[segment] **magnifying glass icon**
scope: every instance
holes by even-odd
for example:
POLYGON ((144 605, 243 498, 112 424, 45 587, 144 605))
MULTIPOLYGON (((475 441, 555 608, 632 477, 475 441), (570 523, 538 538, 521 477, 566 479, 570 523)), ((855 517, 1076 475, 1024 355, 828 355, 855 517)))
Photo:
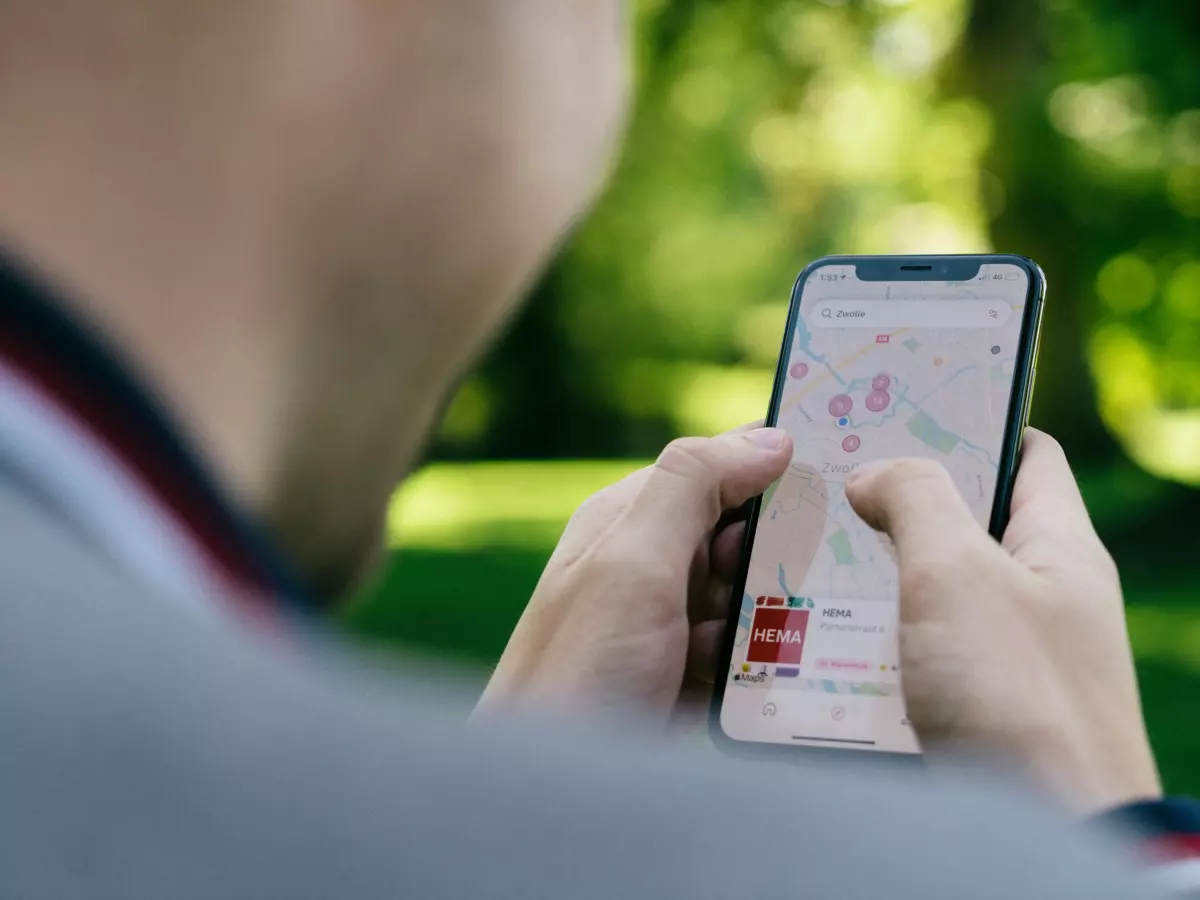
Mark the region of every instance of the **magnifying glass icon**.
POLYGON ((829 308, 824 308, 821 313, 821 316, 825 318, 832 318, 832 313, 829 308))

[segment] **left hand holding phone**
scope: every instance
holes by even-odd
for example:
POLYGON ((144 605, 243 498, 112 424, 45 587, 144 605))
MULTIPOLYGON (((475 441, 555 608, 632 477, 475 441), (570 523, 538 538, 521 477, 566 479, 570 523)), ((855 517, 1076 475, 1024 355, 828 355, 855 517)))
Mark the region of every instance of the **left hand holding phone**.
POLYGON ((712 438, 684 438, 669 445, 653 465, 637 471, 587 500, 571 519, 483 695, 477 711, 519 710, 633 717, 667 725, 681 712, 680 703, 705 714, 745 526, 738 522, 714 532, 722 515, 761 493, 783 473, 792 456, 792 440, 780 429, 749 427, 712 438))

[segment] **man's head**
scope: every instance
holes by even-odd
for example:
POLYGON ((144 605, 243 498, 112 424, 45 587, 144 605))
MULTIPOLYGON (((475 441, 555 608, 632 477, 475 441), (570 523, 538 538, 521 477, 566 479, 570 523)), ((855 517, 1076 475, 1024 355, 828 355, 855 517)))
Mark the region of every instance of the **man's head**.
POLYGON ((624 89, 623 18, 618 0, 195 0, 0 0, 0 242, 41 269, 163 394, 234 491, 268 521, 309 576, 327 591, 339 589, 375 544, 387 493, 415 456, 448 388, 492 334, 594 190, 618 132, 624 89))

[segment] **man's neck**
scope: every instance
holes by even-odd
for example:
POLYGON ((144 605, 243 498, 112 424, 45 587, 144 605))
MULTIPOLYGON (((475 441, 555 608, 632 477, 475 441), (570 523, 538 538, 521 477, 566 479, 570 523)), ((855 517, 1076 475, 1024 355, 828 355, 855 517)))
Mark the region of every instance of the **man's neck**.
POLYGON ((449 385, 478 350, 546 249, 537 235, 554 233, 574 194, 556 190, 527 204, 525 229, 499 227, 528 198, 512 196, 533 164, 506 164, 513 178, 469 177, 486 151, 500 164, 520 147, 457 80, 446 77, 462 51, 459 21, 472 4, 379 4, 213 3, 164 4, 145 0, 23 0, 0 8, 0 245, 29 264, 82 319, 88 320, 168 408, 228 492, 265 522, 320 589, 335 590, 377 537, 387 496, 416 455, 449 385), (405 121, 431 121, 439 128, 404 130, 405 121), (450 132, 446 121, 471 124, 450 132))
POLYGON ((173 596, 194 608, 214 609, 230 602, 256 618, 280 605, 311 610, 311 597, 258 528, 228 497, 187 443, 180 440, 172 418, 96 337, 63 312, 64 302, 20 265, 0 252, 0 448, 5 476, 23 485, 50 512, 118 566, 163 594, 173 596))
POLYGON ((280 405, 282 384, 269 376, 289 351, 284 318, 267 316, 283 289, 272 266, 272 224, 263 216, 265 183, 245 163, 246 153, 234 143, 245 130, 240 119, 254 113, 250 96, 233 103, 239 73, 231 63, 230 70, 184 77, 162 60, 146 58, 145 40, 122 41, 119 31, 149 24, 122 18, 121 8, 77 23, 42 21, 34 4, 25 4, 30 11, 3 40, 4 67, 11 75, 0 79, 0 116, 6 137, 0 144, 0 242, 43 274, 168 402, 241 502, 258 507, 264 500, 273 424, 261 411, 280 405), (81 53, 95 68, 56 65, 64 54, 81 53))

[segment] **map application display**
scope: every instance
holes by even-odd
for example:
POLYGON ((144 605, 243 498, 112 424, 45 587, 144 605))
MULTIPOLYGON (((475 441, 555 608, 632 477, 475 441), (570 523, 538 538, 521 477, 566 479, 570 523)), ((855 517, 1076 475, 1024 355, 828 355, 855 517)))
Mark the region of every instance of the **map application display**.
POLYGON ((891 545, 853 512, 844 495, 844 478, 859 465, 886 457, 929 457, 945 465, 983 528, 988 528, 999 473, 1030 284, 1030 273, 1015 263, 984 264, 970 281, 859 281, 854 265, 827 265, 814 269, 805 281, 789 344, 776 424, 793 436, 796 451, 788 470, 763 496, 719 719, 722 732, 734 740, 909 753, 921 752, 905 714, 897 638, 897 572, 891 545))

